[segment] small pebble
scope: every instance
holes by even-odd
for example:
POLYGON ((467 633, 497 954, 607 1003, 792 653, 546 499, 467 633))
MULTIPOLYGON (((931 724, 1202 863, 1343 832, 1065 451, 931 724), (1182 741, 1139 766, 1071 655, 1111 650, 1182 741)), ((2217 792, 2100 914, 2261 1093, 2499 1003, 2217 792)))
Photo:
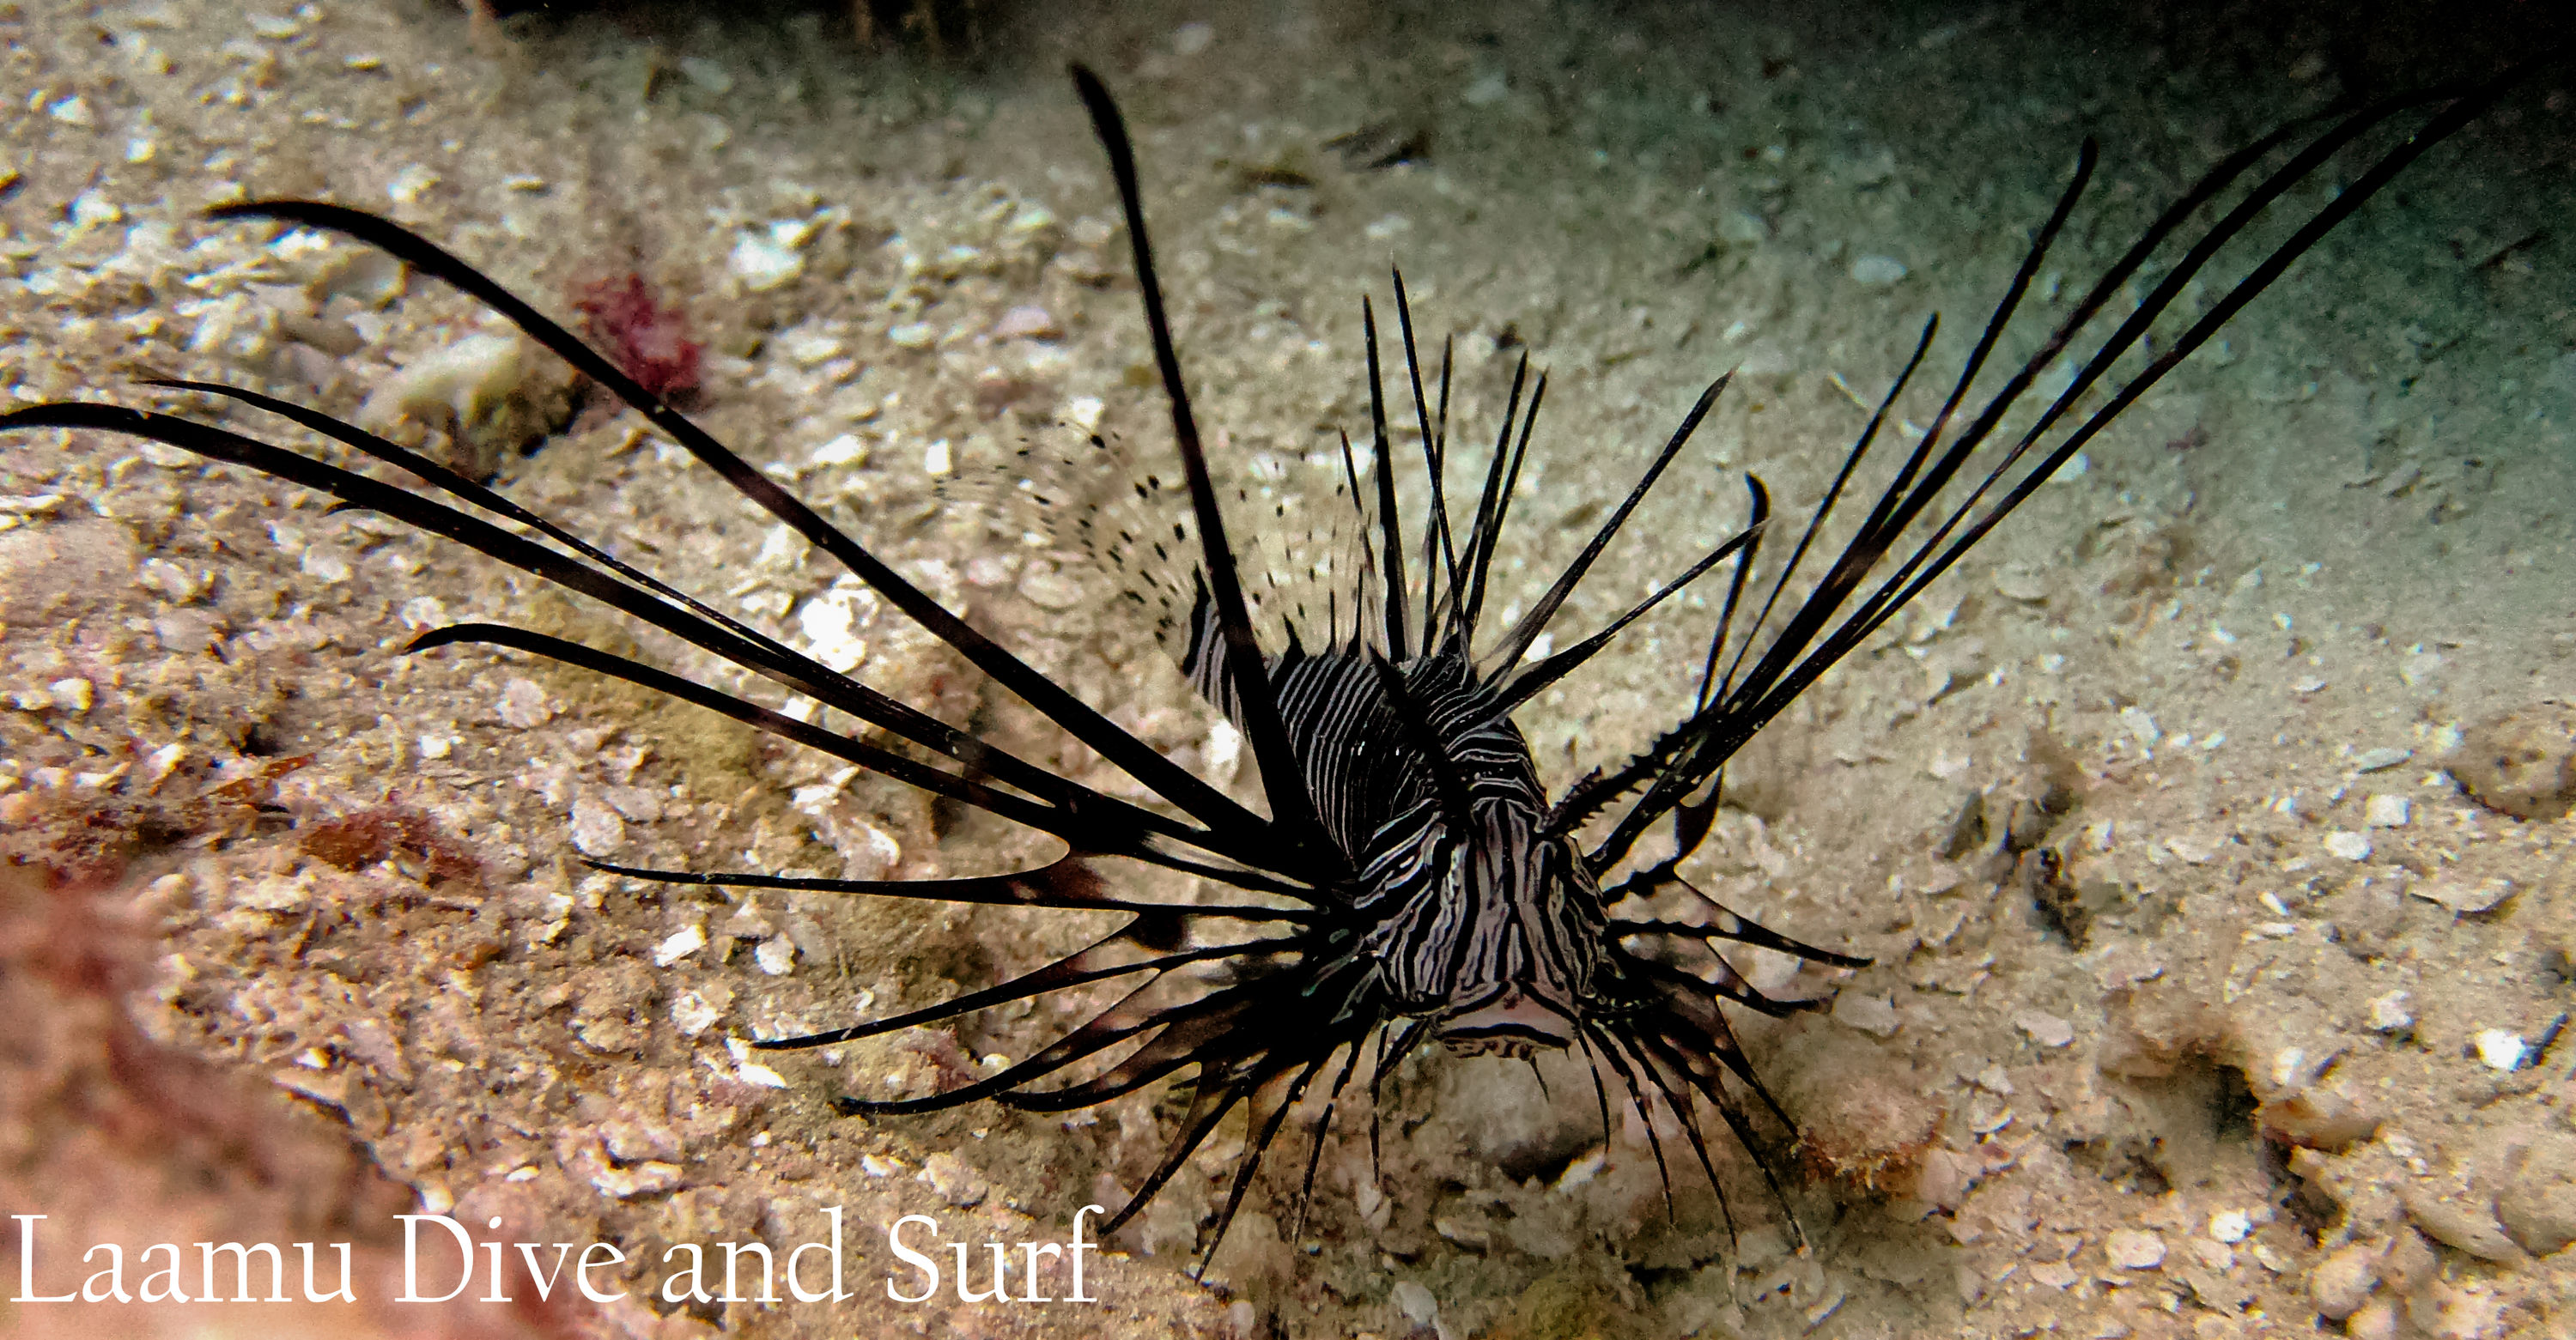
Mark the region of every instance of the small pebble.
POLYGON ((2370 1009, 2370 1028, 2382 1032, 2395 1032, 2412 1026, 2414 1018, 2408 1006, 2409 994, 2402 990, 2393 990, 2374 999, 2370 1009))
POLYGON ((570 829, 575 848, 584 855, 599 858, 615 855, 624 847, 627 837, 624 820, 612 807, 590 796, 582 796, 573 803, 570 829))
POLYGON ((2048 593, 2047 585, 2040 575, 2025 568, 2008 567, 1997 570, 1994 583, 1998 592, 2013 600, 2035 604, 2045 603, 2048 593))
POLYGON ((1900 1023, 1890 997, 1853 992, 1845 992, 1837 996, 1831 1015, 1839 1023, 1879 1037, 1890 1037, 1899 1029, 1900 1023))
POLYGON ((2357 774, 2371 773, 2395 767, 2409 760, 2412 756, 2412 750, 2382 747, 2368 750, 2356 755, 2352 761, 2352 770, 2357 774))
POLYGON ((1770 226, 1761 215, 1750 211, 1738 210, 1720 215, 1718 226, 1719 239, 1731 246, 1748 246, 1764 242, 1770 235, 1770 226))
POLYGON ((918 350, 930 347, 935 341, 935 332, 928 323, 916 322, 898 325, 889 329, 887 335, 888 341, 901 348, 918 350))
POLYGON ((2340 859, 2356 862, 2368 860, 2372 853, 2372 842, 2366 833, 2344 830, 2327 833, 2322 843, 2328 853, 2340 859))
POLYGON ((2250 1217, 2242 1211, 2228 1210, 2213 1215, 2209 1221, 2208 1230, 2209 1236, 2217 1242, 2231 1244, 2240 1242, 2251 1233, 2253 1226, 2250 1217))
POLYGON ((681 58, 677 63, 681 73, 692 84, 714 95, 722 96, 731 92, 735 82, 729 70, 717 62, 706 58, 692 56, 681 58))
POLYGON ((2415 896, 2441 904, 2458 916, 2489 911, 2498 906, 2513 894, 2515 887, 2511 880, 2499 877, 2489 878, 2472 885, 2454 875, 2447 874, 2409 886, 2415 896))
POLYGON ((2162 844, 2168 853, 2188 864, 2205 864, 2212 860, 2216 854, 2215 847, 2204 839, 2180 835, 2165 837, 2162 844))
POLYGON ((519 729, 531 729, 544 724, 555 714, 542 688, 533 681, 522 677, 514 677, 507 681, 497 708, 500 719, 506 724, 519 729))
POLYGON ((1849 272, 1854 282, 1864 287, 1889 287, 1903 280, 1909 272, 1908 267, 1894 257, 1881 254, 1864 254, 1855 259, 1849 272))
POLYGON ((970 1208, 983 1202, 989 1194, 989 1183, 985 1177, 952 1153, 941 1151, 929 1156, 916 1180, 929 1185, 956 1208, 970 1208))
POLYGON ((2395 828, 2407 826, 2410 818, 2410 803, 2405 797, 2383 794, 2371 796, 2366 807, 2366 822, 2372 828, 2395 828))
POLYGON ((1415 1281, 1407 1280, 1396 1283, 1391 1292, 1391 1299, 1403 1316, 1417 1327, 1430 1327, 1435 1324, 1438 1313, 1436 1301, 1428 1288, 1415 1281))
POLYGON ((2378 1283, 2375 1269, 2378 1253, 2366 1244, 2355 1242, 2336 1249, 2310 1271, 2308 1283, 2309 1294, 2321 1314, 2331 1321, 2342 1321, 2360 1309, 2378 1283))
POLYGON ((2396 1302, 2387 1297, 2373 1298, 2347 1320, 2344 1332, 2349 1340, 2393 1340, 2397 1334, 2400 1317, 2396 1302))
POLYGON ((2501 1262, 2521 1259, 2524 1254, 2495 1217, 2492 1201, 2483 1195, 2455 1196, 2438 1195, 2430 1188, 2420 1185, 2408 1188, 2401 1198, 2410 1220, 2436 1241, 2481 1260, 2501 1262))
POLYGON ((2153 1232, 2133 1229, 2122 1229, 2110 1233, 2104 1243, 2106 1255, 2112 1265, 2121 1269, 2141 1270, 2158 1268, 2165 1257, 2166 1249, 2160 1237, 2153 1232))
POLYGON ((2474 724, 2461 733, 2461 743, 2444 759, 2444 767, 2472 798, 2489 808, 2525 821, 2558 819, 2576 805, 2576 705, 2545 700, 2531 708, 2509 711, 2474 724))
POLYGON ((2056 1048, 2069 1045, 2075 1036, 2072 1024, 2067 1020, 2039 1010, 2024 1010, 2014 1016, 2014 1023, 2035 1042, 2044 1047, 2056 1048))
POLYGON ((845 348, 841 340, 828 334, 815 331, 803 331, 783 337, 780 341, 780 347, 790 360, 801 367, 810 368, 819 366, 841 355, 845 348))
POLYGON ((1055 339, 1063 332, 1046 308, 1033 305, 1011 307, 996 323, 991 331, 995 339, 1027 338, 1032 339, 1055 339))

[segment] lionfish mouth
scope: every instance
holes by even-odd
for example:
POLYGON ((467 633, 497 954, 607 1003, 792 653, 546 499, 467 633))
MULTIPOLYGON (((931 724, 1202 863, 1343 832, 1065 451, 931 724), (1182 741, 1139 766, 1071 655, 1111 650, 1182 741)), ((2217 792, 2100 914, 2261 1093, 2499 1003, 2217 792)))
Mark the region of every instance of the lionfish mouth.
POLYGON ((1498 1055, 1515 1059, 1526 1058, 1538 1049, 1563 1050, 1574 1044, 1574 1028, 1570 1009, 1514 985, 1457 1015, 1439 1027, 1437 1036, 1450 1053, 1457 1056, 1498 1055))

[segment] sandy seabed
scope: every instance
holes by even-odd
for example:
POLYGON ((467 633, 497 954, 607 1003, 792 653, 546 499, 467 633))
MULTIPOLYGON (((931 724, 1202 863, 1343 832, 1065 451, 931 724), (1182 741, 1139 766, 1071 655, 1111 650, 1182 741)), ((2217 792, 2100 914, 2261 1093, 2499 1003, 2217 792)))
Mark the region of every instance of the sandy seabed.
MULTIPOLYGON (((1118 1201, 1153 1166, 1177 1112, 1150 1092, 1069 1120, 974 1107, 913 1120, 836 1118, 831 1094, 927 1092, 1050 1037, 1054 1005, 787 1058, 738 1043, 925 1004, 1033 967, 1102 931, 1081 916, 661 887, 587 871, 582 852, 639 865, 911 878, 1002 869, 1041 845, 651 696, 509 652, 399 653, 421 627, 497 618, 748 684, 614 615, 388 521, 236 469, 98 434, 12 433, 0 457, 0 1215, 43 1214, 40 1291, 74 1288, 89 1245, 177 1243, 194 1294, 199 1241, 352 1243, 355 1304, 0 1304, 13 1334, 1181 1334, 1321 1336, 2551 1335, 2576 1327, 2576 1193, 2567 786, 2576 259, 2565 68, 2545 71, 2364 210, 1748 750, 1694 878, 1765 925, 1875 960, 1847 974, 1746 955, 1756 981, 1831 1009, 1740 1026, 1757 1066, 1806 1132, 1784 1208, 1740 1151, 1715 1151, 1737 1231, 1691 1166, 1665 1201, 1644 1122, 1601 1123, 1579 1070, 1423 1056, 1390 1079, 1376 1176, 1361 1123, 1328 1142, 1302 1236, 1275 1158, 1201 1287, 1184 1276, 1245 1139, 1229 1125, 1092 1269, 1098 1306, 893 1301, 887 1227, 923 1214, 949 1243, 1065 1241, 1081 1204, 1118 1201), (431 1212, 499 1243, 616 1243, 628 1298, 401 1304, 401 1215, 431 1212), (647 1304, 678 1244, 814 1241, 836 1205, 848 1231, 847 1302, 647 1304), (2502 743, 2530 750, 2516 817, 2457 785, 2502 743)), ((1166 439, 1114 198, 1062 63, 1098 66, 1133 122, 1180 341, 1227 487, 1295 536, 1340 476, 1336 430, 1366 425, 1358 304, 1400 262, 1425 330, 1458 335, 1454 423, 1490 434, 1523 350, 1552 376, 1497 595, 1526 602, 1581 544, 1711 376, 1738 373, 1695 446, 1558 624, 1589 631, 1741 523, 1745 469, 1803 518, 1932 310, 1951 317, 1904 414, 1924 423, 2089 133, 2103 166, 2003 355, 2016 361, 2167 199, 2286 116, 2491 69, 2542 40, 2541 18, 2030 6, 1085 6, 1043 16, 967 11, 863 53, 844 10, 785 7, 718 23, 674 6, 479 23, 445 5, 4 4, 0 404, 105 396, 275 433, 274 421, 133 386, 148 374, 252 385, 488 465, 508 495, 913 703, 1104 789, 1142 794, 776 529, 639 420, 575 386, 468 301, 339 242, 198 216, 246 195, 327 198, 390 213, 561 316, 638 275, 705 348, 691 415, 922 584, 1169 755, 1251 796, 1253 775, 1104 579, 968 486, 1093 419, 1149 458, 1166 439)), ((1518 718, 1553 786, 1627 756, 1680 714, 1711 616, 1705 602, 1656 614, 1518 718)), ((2353 157, 2283 200, 2313 210, 2362 167, 2353 157)))

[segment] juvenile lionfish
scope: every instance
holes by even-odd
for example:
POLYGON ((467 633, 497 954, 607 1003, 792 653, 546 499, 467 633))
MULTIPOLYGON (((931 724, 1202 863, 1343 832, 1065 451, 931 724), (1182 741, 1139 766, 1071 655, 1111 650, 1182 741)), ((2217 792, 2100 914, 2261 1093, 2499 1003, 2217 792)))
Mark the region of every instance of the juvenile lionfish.
POLYGON ((2463 91, 2402 97, 2287 125, 2226 158, 2155 218, 1980 405, 1968 398, 2095 173, 2091 140, 1934 413, 1850 534, 1807 578, 1800 572, 1935 341, 1932 318, 1797 534, 1773 534, 1767 490, 1749 475, 1746 524, 1609 625, 1556 651, 1548 630, 1569 596, 1707 419, 1728 381, 1711 382, 1579 554, 1508 628, 1485 625, 1493 565, 1547 388, 1522 358, 1471 510, 1454 517, 1446 490, 1448 360, 1429 393, 1400 274, 1394 304, 1429 508, 1401 516, 1375 309, 1363 302, 1370 414, 1366 471, 1346 436, 1342 459, 1361 553, 1316 645, 1261 643, 1165 310, 1129 134, 1104 84, 1078 65, 1071 73, 1114 173, 1186 489, 1196 553, 1173 629, 1187 678, 1245 737, 1270 811, 1261 814, 1169 759, 972 626, 552 319, 437 245, 379 216, 329 203, 268 199, 213 209, 216 220, 263 220, 355 238, 479 299, 612 394, 893 606, 1164 802, 1150 808, 1094 790, 870 688, 420 454, 313 410, 241 388, 186 380, 146 385, 225 398, 283 418, 413 476, 418 492, 189 418, 89 402, 47 403, 0 416, 0 429, 88 429, 130 435, 253 469, 390 517, 592 598, 883 732, 876 744, 620 656, 526 629, 472 622, 425 633, 411 651, 467 642, 516 649, 644 687, 1056 839, 1066 850, 1041 867, 986 877, 881 882, 591 865, 640 880, 1111 912, 1119 928, 1038 970, 927 1008, 756 1045, 781 1050, 830 1046, 1100 983, 1145 980, 1047 1045, 986 1077, 921 1098, 835 1100, 844 1114, 920 1114, 985 1100, 1040 1113, 1083 1109, 1189 1069, 1187 1108, 1159 1163, 1108 1226, 1135 1217, 1237 1106, 1249 1109, 1248 1137, 1200 1262, 1203 1270, 1293 1110, 1309 1098, 1300 1217, 1341 1100, 1434 1040, 1459 1053, 1574 1050, 1588 1060, 1605 1127, 1615 1088, 1639 1118, 1669 1189, 1663 1130, 1677 1130, 1725 1204, 1700 1114, 1714 1111, 1779 1197, 1778 1138, 1792 1120, 1755 1075, 1726 1007, 1779 1016, 1817 1003, 1767 997, 1730 963, 1722 944, 1752 946, 1839 968, 1866 962, 1777 933, 1695 890, 1679 869, 1711 833, 1729 760, 1831 667, 1851 654, 2327 233, 2432 146, 2476 118, 2530 67, 2463 91), (1550 796, 1512 714, 1660 602, 1721 566, 1728 576, 1687 714, 1640 751, 1550 796), (2149 329, 2250 220, 2355 139, 2404 112, 2429 114, 2175 336, 2148 346, 2149 329), (1182 872, 1250 895, 1232 903, 1145 902, 1117 891, 1117 861, 1182 872), (2125 313, 2115 307, 2162 248, 2189 239, 2125 313), (1654 919, 1645 900, 1676 889, 1693 901, 1689 920, 1654 919), (2074 375, 2053 394, 2032 392, 2061 357, 2074 375), (1671 836, 1653 859, 1631 858, 1658 824, 1671 836), (2237 199, 2195 233, 2189 221, 2233 190, 2237 199), (2075 343, 2098 320, 2115 326, 2085 353, 2075 343), (2036 411, 2017 434, 2000 427, 2016 408, 2036 411))

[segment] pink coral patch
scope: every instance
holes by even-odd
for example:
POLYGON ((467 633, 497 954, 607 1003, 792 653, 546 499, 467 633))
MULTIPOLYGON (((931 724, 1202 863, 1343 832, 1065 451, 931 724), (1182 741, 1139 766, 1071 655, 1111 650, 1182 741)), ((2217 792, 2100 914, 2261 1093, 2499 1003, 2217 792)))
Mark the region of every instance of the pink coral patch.
POLYGON ((688 338, 685 316, 679 309, 658 304, 642 276, 630 272, 622 277, 597 281, 585 287, 573 305, 584 315, 591 335, 605 343, 612 360, 649 393, 664 399, 699 387, 701 346, 688 338))

